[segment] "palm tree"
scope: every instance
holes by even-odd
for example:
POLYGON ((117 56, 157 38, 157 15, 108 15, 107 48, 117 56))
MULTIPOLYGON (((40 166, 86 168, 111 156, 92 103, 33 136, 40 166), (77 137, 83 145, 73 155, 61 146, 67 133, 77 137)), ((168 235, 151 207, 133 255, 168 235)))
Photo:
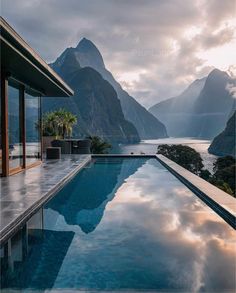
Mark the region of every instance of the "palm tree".
POLYGON ((73 125, 75 125, 77 123, 77 119, 76 116, 69 112, 64 110, 64 111, 61 112, 62 116, 62 134, 64 139, 65 135, 70 137, 72 135, 73 125))
POLYGON ((64 138, 66 137, 64 136, 71 136, 72 134, 73 127, 77 122, 77 117, 73 114, 65 109, 60 109, 58 110, 46 113, 43 117, 42 122, 42 127, 44 135, 55 136, 60 136, 64 138))

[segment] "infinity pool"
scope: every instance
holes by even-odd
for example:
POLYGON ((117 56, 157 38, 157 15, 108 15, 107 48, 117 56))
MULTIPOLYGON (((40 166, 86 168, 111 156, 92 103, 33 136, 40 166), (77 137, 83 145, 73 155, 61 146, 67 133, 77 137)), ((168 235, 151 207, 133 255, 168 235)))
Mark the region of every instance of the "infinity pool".
POLYGON ((233 229, 184 185, 169 172, 154 158, 97 158, 94 162, 84 169, 51 200, 44 208, 44 231, 34 230, 29 239, 29 252, 24 261, 13 264, 13 268, 4 271, 2 278, 2 288, 26 289, 30 288, 41 292, 59 289, 63 291, 75 289, 79 291, 116 291, 193 292, 235 292, 236 235, 233 229))

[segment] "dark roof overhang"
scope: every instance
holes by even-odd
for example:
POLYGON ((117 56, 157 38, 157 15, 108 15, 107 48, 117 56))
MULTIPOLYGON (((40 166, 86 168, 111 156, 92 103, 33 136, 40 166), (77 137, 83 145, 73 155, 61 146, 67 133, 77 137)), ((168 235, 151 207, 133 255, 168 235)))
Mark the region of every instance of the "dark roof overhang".
POLYGON ((1 44, 1 71, 3 71, 10 76, 40 92, 42 96, 63 97, 70 96, 74 94, 73 90, 69 87, 57 73, 34 51, 14 30, 1 16, 0 21, 0 26, 1 32, 0 36, 1 44))

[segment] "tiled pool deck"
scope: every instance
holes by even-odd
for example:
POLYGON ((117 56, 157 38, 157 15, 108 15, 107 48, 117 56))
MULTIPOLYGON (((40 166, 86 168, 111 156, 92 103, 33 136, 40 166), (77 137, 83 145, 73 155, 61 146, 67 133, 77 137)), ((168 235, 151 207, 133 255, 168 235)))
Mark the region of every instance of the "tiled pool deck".
POLYGON ((0 206, 1 210, 0 221, 0 243, 2 243, 28 219, 58 190, 74 175, 88 163, 91 159, 91 155, 64 155, 61 160, 49 160, 44 162, 39 166, 30 169, 24 172, 5 178, 0 179, 1 188, 0 199, 0 206))
MULTIPOLYGON (((91 155, 64 155, 61 160, 50 160, 45 162, 39 166, 13 176, 6 178, 1 178, 1 190, 0 205, 1 209, 0 226, 0 244, 4 242, 16 231, 38 210, 43 206, 45 202, 51 198, 55 193, 87 164, 91 161, 91 155)), ((236 199, 183 168, 172 161, 161 155, 146 155, 145 157, 155 157, 169 170, 200 197, 204 201, 233 227, 236 228, 236 199)), ((137 157, 144 157, 143 155, 134 155, 137 157)), ((128 157, 128 155, 119 155, 123 157, 128 157)), ((111 158, 117 155, 110 155, 111 158)))

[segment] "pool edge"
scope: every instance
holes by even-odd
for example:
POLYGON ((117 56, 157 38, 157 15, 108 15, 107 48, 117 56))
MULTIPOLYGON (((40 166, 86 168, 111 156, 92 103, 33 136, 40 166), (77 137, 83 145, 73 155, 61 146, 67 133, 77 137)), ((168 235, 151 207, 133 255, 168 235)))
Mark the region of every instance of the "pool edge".
POLYGON ((229 205, 232 205, 236 209, 236 199, 230 195, 196 175, 164 156, 156 154, 155 156, 159 162, 173 174, 177 178, 204 202, 213 210, 223 219, 234 229, 236 230, 236 214, 229 205))

